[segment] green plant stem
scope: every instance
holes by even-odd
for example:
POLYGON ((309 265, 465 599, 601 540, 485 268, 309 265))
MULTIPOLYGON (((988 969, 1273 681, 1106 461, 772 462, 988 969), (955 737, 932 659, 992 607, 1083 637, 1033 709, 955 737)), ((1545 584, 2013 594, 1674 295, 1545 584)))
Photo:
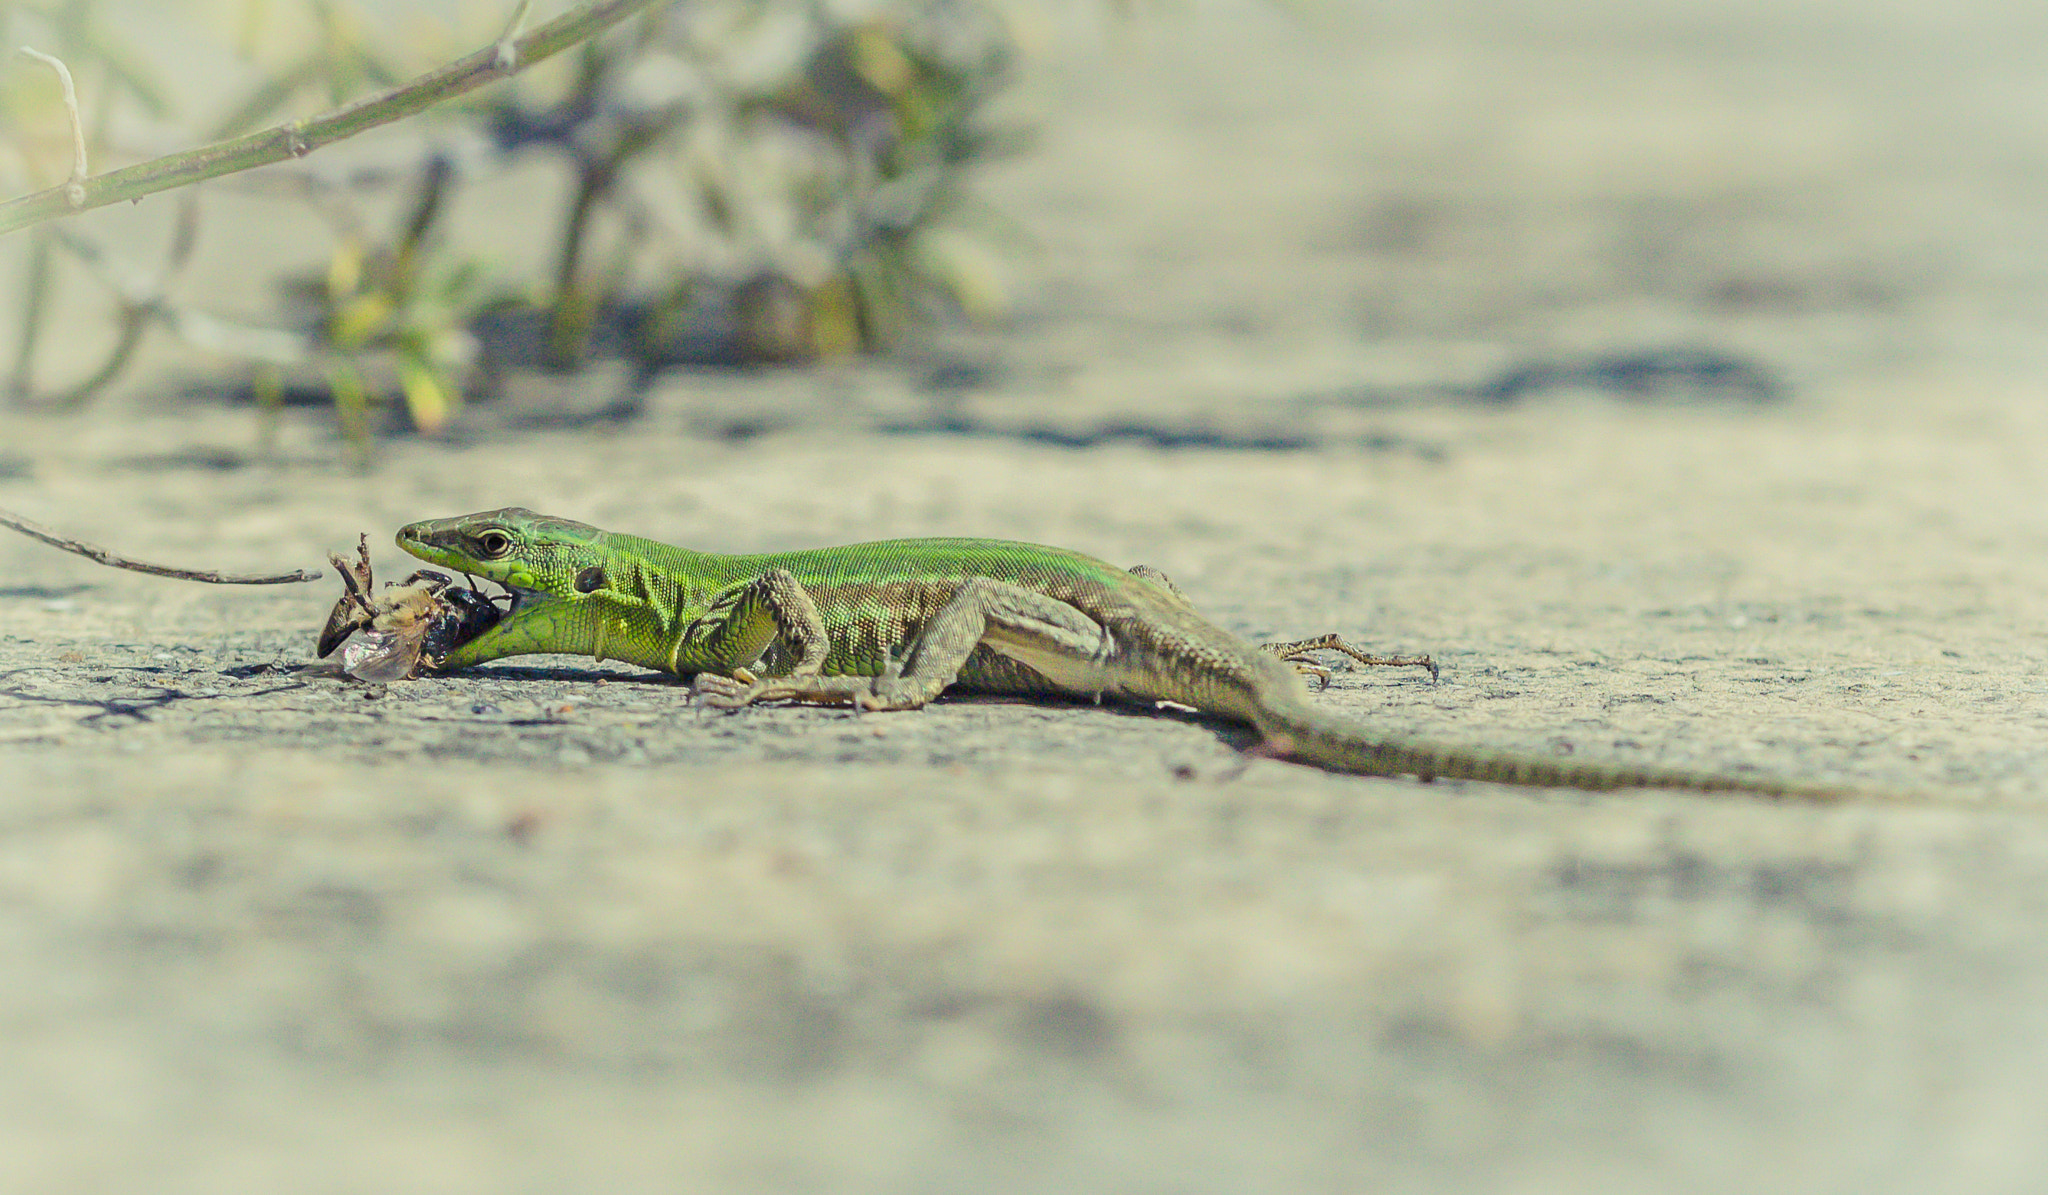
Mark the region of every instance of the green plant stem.
POLYGON ((321 147, 411 115, 517 71, 578 44, 650 6, 655 0, 594 0, 515 40, 516 58, 509 70, 500 66, 500 47, 494 44, 398 87, 290 124, 147 161, 82 180, 83 200, 76 203, 69 183, 0 204, 0 235, 56 218, 305 155, 321 147))

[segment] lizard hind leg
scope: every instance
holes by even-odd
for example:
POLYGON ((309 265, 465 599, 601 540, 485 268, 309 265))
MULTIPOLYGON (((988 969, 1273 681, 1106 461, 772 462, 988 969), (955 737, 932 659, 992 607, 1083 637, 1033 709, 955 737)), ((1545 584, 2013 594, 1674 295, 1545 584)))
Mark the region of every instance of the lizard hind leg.
POLYGON ((964 580, 947 603, 920 628, 909 631, 902 655, 877 659, 873 676, 794 675, 762 678, 745 686, 723 677, 698 677, 698 689, 713 706, 733 707, 759 701, 789 701, 820 704, 850 704, 871 711, 916 709, 930 702, 957 680, 973 651, 984 643, 1045 677, 1055 691, 1094 693, 1105 686, 1105 664, 1115 645, 1106 628, 1071 605, 1023 587, 982 577, 964 580))
MULTIPOLYGON (((1336 651, 1361 664, 1371 666, 1414 666, 1428 669, 1433 681, 1438 679, 1438 667, 1429 656, 1382 657, 1367 653, 1350 644, 1337 634, 1329 633, 1308 640, 1260 644, 1261 649, 1295 666, 1298 673, 1315 677, 1325 689, 1330 683, 1332 671, 1317 660, 1313 653, 1317 651, 1336 651)), ((1129 573, 1159 586, 1184 602, 1187 597, 1167 574, 1155 567, 1140 564, 1127 569, 1129 573)))
POLYGON ((913 636, 901 661, 887 660, 863 704, 868 709, 907 709, 925 705, 957 680, 976 648, 985 645, 1043 677, 1051 690, 1078 694, 1099 693, 1106 685, 1107 664, 1116 644, 1105 626, 1069 603, 1021 586, 984 577, 973 577, 963 581, 949 602, 913 636))
POLYGON ((1438 680, 1439 668, 1430 656, 1378 656, 1367 653, 1350 644, 1337 634, 1329 633, 1309 640, 1260 644, 1260 649, 1296 666, 1298 673, 1317 677, 1323 687, 1328 687, 1332 671, 1318 662, 1312 653, 1319 651, 1336 651, 1363 665, 1373 666, 1420 667, 1429 670, 1432 681, 1438 680))

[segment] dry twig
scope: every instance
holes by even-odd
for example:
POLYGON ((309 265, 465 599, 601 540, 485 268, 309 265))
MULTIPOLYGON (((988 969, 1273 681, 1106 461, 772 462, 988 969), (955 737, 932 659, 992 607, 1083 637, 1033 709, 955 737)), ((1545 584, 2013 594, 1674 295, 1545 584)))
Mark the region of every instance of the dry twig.
POLYGON ((299 570, 288 574, 270 575, 227 574, 216 571, 192 570, 143 562, 122 556, 104 548, 68 538, 11 512, 0 510, 0 525, 57 548, 83 556, 103 565, 170 578, 217 584, 264 585, 319 581, 323 575, 317 571, 299 570))

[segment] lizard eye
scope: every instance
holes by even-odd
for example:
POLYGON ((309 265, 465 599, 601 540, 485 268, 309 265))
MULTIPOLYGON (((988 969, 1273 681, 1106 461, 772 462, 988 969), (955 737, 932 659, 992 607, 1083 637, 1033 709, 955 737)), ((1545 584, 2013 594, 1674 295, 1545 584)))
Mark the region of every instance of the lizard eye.
POLYGON ((475 540, 480 553, 485 558, 494 559, 504 556, 510 551, 512 544, 511 538, 503 532, 495 530, 482 532, 475 540))

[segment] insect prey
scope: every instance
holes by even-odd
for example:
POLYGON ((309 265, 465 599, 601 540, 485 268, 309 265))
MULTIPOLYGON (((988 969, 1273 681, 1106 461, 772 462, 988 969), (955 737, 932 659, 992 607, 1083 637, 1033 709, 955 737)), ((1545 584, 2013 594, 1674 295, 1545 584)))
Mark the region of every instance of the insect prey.
POLYGON ((354 562, 335 552, 328 557, 341 576, 345 590, 331 612, 315 648, 319 658, 326 659, 340 649, 339 668, 345 674, 364 681, 385 682, 408 679, 425 670, 438 669, 449 652, 484 633, 503 615, 490 595, 473 586, 457 586, 448 575, 425 569, 375 590, 366 534, 362 535, 354 562))

